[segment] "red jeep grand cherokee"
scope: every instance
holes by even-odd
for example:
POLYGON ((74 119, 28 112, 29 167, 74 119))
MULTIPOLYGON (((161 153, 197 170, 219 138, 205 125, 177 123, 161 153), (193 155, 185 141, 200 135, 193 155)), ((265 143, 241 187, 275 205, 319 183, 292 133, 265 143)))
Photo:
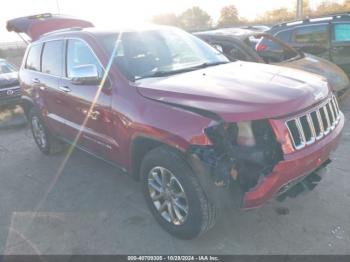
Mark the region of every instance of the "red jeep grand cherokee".
POLYGON ((67 17, 46 15, 42 17, 16 19, 8 22, 9 30, 28 33, 34 40, 28 48, 19 75, 23 93, 22 102, 29 118, 35 141, 42 152, 46 154, 56 150, 59 141, 65 141, 114 165, 142 182, 143 190, 149 208, 160 225, 173 235, 186 239, 193 238, 206 231, 214 224, 217 207, 221 206, 224 197, 232 197, 230 189, 239 188, 242 208, 249 209, 259 207, 271 198, 293 196, 303 189, 312 189, 320 178, 317 171, 328 163, 331 151, 335 149, 344 125, 344 117, 326 81, 318 76, 301 71, 281 67, 237 61, 231 63, 214 49, 194 36, 173 27, 150 27, 137 30, 109 31, 81 28, 88 26, 82 21, 71 20, 60 28, 75 26, 70 28, 42 34, 60 27, 60 21, 66 21, 67 17))

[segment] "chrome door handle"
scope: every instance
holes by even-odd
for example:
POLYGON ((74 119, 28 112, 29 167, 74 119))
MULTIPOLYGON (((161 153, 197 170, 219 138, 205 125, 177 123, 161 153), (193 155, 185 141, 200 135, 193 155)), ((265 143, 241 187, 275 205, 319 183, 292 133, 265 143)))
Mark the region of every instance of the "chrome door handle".
POLYGON ((71 92, 71 89, 67 87, 63 86, 59 86, 58 89, 63 92, 67 93, 71 92))

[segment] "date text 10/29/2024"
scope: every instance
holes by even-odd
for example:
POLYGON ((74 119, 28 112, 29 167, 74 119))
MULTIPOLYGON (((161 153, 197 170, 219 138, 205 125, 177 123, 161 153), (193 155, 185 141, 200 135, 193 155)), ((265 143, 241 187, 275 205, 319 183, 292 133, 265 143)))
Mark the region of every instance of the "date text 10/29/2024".
POLYGON ((188 262, 195 261, 220 261, 220 258, 217 256, 204 255, 192 256, 187 256, 167 255, 165 256, 159 255, 155 256, 129 256, 127 257, 128 261, 166 261, 164 262, 171 261, 190 261, 188 262))

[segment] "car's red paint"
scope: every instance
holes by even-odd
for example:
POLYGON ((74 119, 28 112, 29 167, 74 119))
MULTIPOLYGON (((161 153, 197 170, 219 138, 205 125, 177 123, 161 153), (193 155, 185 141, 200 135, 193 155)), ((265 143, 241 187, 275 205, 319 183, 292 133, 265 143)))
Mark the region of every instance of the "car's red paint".
POLYGON ((239 62, 241 61, 206 69, 200 70, 162 79, 145 79, 138 83, 138 88, 143 96, 158 100, 212 111, 220 116, 227 122, 232 122, 248 120, 265 119, 286 115, 305 109, 305 105, 312 105, 324 99, 329 94, 328 86, 326 81, 321 81, 319 77, 299 70, 288 69, 276 66, 243 62, 239 62))
MULTIPOLYGON (((67 79, 61 79, 57 85, 67 85, 72 89, 68 95, 60 92, 46 84, 45 74, 29 71, 22 66, 20 73, 21 84, 25 93, 24 98, 32 99, 41 110, 51 132, 73 141, 81 129, 81 135, 77 142, 81 147, 122 167, 127 171, 132 172, 134 168, 132 146, 136 139, 146 137, 171 146, 185 152, 195 143, 207 143, 206 139, 199 139, 203 134, 203 130, 215 121, 211 118, 191 111, 181 106, 203 109, 214 113, 227 122, 270 118, 277 137, 283 147, 285 160, 277 165, 272 173, 252 191, 244 195, 244 208, 251 208, 259 206, 271 198, 276 191, 287 182, 310 172, 320 165, 319 159, 324 160, 335 147, 344 122, 343 116, 335 132, 312 146, 295 153, 290 145, 285 125, 278 119, 307 109, 329 97, 330 91, 323 78, 297 70, 258 64, 238 62, 168 77, 130 82, 120 73, 116 65, 112 64, 109 75, 111 87, 103 89, 94 109, 101 115, 95 120, 89 119, 86 126, 81 126, 97 89, 90 86, 72 86, 67 79), (42 83, 41 88, 32 84, 33 78, 40 78, 42 83), (41 93, 47 89, 51 89, 45 94, 41 93), (48 94, 51 99, 45 99, 48 94)), ((82 39, 91 47, 105 69, 110 61, 107 53, 87 29, 78 32, 70 31, 58 33, 38 41, 45 41, 59 37, 64 38, 82 39)))

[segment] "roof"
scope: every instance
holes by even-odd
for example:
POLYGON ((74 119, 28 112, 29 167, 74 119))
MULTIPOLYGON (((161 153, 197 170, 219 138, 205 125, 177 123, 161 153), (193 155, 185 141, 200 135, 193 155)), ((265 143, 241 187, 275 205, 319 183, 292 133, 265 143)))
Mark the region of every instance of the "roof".
POLYGON ((264 34, 264 33, 259 31, 246 29, 238 28, 228 28, 224 29, 221 29, 209 31, 199 32, 198 32, 193 35, 201 36, 205 36, 203 35, 210 36, 228 36, 241 39, 244 39, 248 37, 253 36, 264 34))
POLYGON ((149 24, 143 25, 145 24, 138 26, 124 26, 126 27, 121 26, 116 28, 107 28, 109 29, 92 27, 84 28, 75 27, 58 30, 52 31, 45 34, 40 37, 39 40, 44 40, 53 37, 65 35, 70 35, 75 34, 80 32, 92 35, 98 37, 98 36, 102 36, 102 37, 107 35, 118 34, 122 32, 125 33, 141 31, 147 31, 164 29, 171 28, 175 28, 175 27, 159 25, 149 24))
POLYGON ((331 21, 342 20, 350 21, 350 12, 343 12, 345 13, 330 14, 332 15, 321 16, 313 18, 309 18, 301 20, 295 20, 278 24, 272 27, 269 31, 272 31, 278 28, 285 27, 301 25, 309 23, 314 23, 331 21))

